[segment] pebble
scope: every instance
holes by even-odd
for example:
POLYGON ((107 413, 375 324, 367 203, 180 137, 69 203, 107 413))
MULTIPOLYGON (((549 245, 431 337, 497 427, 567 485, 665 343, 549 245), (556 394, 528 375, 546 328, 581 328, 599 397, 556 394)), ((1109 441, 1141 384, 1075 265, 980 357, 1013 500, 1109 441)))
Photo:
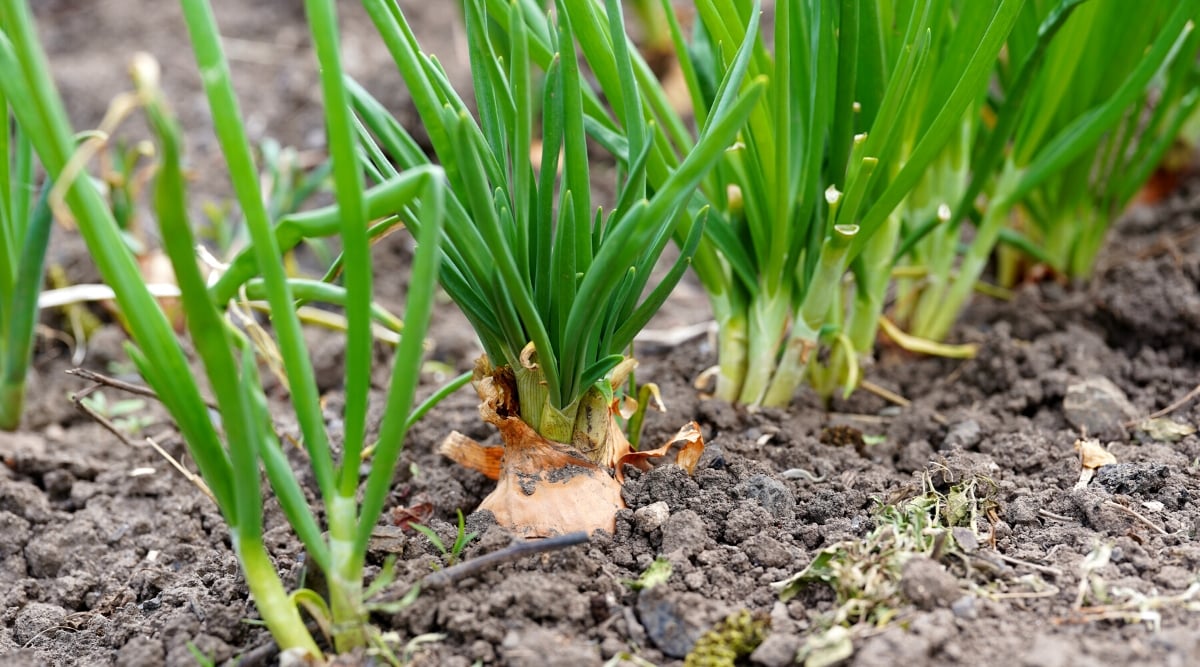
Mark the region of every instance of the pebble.
POLYGON ((1153 462, 1130 462, 1106 465, 1097 469, 1093 482, 1111 493, 1130 495, 1152 495, 1163 488, 1171 472, 1165 464, 1153 462))
POLYGON ((775 478, 762 474, 756 474, 749 477, 734 488, 735 495, 740 498, 755 500, 772 514, 776 520, 785 521, 792 521, 795 517, 795 497, 787 486, 775 478))
POLYGON ((1100 376, 1094 376, 1068 386, 1063 402, 1063 410, 1065 418, 1078 429, 1085 431, 1087 437, 1106 439, 1120 439, 1126 435, 1122 423, 1138 418, 1138 412, 1121 389, 1108 379, 1100 376))
POLYGON ((788 565, 792 562, 792 555, 781 542, 765 534, 758 534, 748 539, 741 545, 743 551, 753 563, 767 567, 782 567, 788 565))
POLYGON ((640 508, 634 512, 634 522, 639 531, 647 534, 652 532, 662 526, 667 520, 670 515, 670 509, 668 504, 664 501, 659 501, 654 503, 640 508))
POLYGON ((685 556, 693 556, 703 551, 707 540, 707 535, 704 520, 693 510, 682 510, 670 516, 662 526, 662 537, 661 552, 666 555, 679 551, 685 556))
POLYGON ((648 589, 643 589, 638 596, 637 609, 639 620, 651 642, 666 655, 675 658, 683 658, 690 652, 696 641, 714 625, 729 614, 731 610, 721 603, 697 593, 682 593, 668 590, 664 585, 648 589))
POLYGON ((801 639, 798 635, 779 633, 771 633, 750 656, 750 663, 762 667, 784 667, 795 664, 796 655, 802 643, 801 639))
MULTIPOLYGON (((60 624, 67 614, 66 610, 60 606, 41 602, 31 602, 16 614, 13 637, 18 643, 23 644, 30 642, 60 624)), ((48 639, 54 638, 52 634, 48 639)))
POLYGON ((972 418, 951 424, 942 443, 942 449, 951 449, 956 448, 969 449, 980 443, 982 436, 982 430, 978 422, 972 418))
POLYGON ((974 597, 966 595, 953 602, 950 609, 957 618, 965 620, 975 620, 978 616, 978 611, 974 597))

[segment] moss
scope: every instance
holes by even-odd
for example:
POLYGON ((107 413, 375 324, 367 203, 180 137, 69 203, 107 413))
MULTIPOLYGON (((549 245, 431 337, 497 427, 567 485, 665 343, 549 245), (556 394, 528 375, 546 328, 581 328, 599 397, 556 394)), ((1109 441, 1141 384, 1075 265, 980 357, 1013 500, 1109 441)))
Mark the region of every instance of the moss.
POLYGON ((742 610, 727 617, 699 639, 685 659, 684 667, 734 667, 738 659, 749 656, 765 639, 769 625, 769 618, 764 614, 753 614, 747 610, 742 610))

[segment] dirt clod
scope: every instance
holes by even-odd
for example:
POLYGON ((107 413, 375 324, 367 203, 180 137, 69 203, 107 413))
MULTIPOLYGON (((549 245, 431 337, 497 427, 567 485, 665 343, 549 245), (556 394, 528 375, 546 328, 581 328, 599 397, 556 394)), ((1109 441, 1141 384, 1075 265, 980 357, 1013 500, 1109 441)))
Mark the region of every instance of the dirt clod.
POLYGON ((957 580, 939 563, 928 558, 918 556, 910 559, 903 567, 900 585, 905 596, 918 607, 927 611, 942 607, 949 607, 961 594, 957 580))

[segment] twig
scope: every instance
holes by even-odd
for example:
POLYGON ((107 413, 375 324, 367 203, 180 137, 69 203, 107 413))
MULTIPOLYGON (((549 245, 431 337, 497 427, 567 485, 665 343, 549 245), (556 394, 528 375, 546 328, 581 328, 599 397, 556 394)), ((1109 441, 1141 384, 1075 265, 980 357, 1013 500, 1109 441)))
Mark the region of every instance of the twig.
POLYGON ((1124 423, 1124 427, 1131 427, 1143 421, 1147 420, 1156 419, 1164 416, 1182 407, 1192 400, 1200 396, 1200 385, 1198 385, 1181 398, 1162 409, 1149 415, 1143 419, 1136 419, 1128 421, 1124 423))
POLYGON ((1076 521, 1069 517, 1053 513, 1044 509, 1038 509, 1038 515, 1047 518, 1070 523, 1075 523, 1076 521))
POLYGON ((838 419, 843 419, 851 421, 856 421, 875 424, 885 424, 892 420, 891 417, 858 413, 836 412, 832 412, 828 414, 830 421, 835 421, 838 419))
POLYGON ((588 533, 580 531, 538 540, 520 540, 505 548, 453 566, 432 573, 424 577, 420 584, 422 588, 435 588, 447 585, 475 575, 502 563, 518 559, 524 556, 558 550, 588 542, 588 533))
POLYGON ((190 482, 215 503, 215 498, 210 489, 201 477, 188 470, 176 459, 167 452, 152 438, 146 436, 147 443, 153 448, 190 482))
POLYGON ((782 472, 781 475, 786 479, 807 479, 813 482, 819 483, 825 481, 826 476, 819 476, 807 470, 799 468, 792 468, 782 472))
POLYGON ((1050 585, 1047 589, 1042 591, 1022 592, 1015 592, 1009 593, 1005 592, 997 593, 986 593, 985 596, 994 601, 1005 600, 1049 598, 1057 596, 1060 591, 1058 587, 1050 585))
MULTIPOLYGON (((913 403, 903 396, 884 387, 864 379, 858 385, 864 390, 874 394, 888 401, 905 408, 910 407, 913 403)), ((933 420, 944 426, 949 423, 946 417, 937 411, 931 411, 933 420)))
POLYGON ((89 390, 71 395, 71 399, 75 405, 76 409, 92 419, 120 440, 126 445, 133 448, 138 448, 139 446, 128 438, 121 430, 107 418, 86 404, 83 400, 94 388, 94 387, 89 390))
MULTIPOLYGON (((79 411, 89 417, 104 428, 104 430, 117 436, 116 438, 129 447, 138 447, 142 446, 134 442, 111 421, 105 416, 99 413, 88 404, 84 403, 83 399, 102 385, 95 384, 82 391, 76 393, 72 393, 71 400, 79 411)), ((165 450, 152 438, 145 438, 147 443, 164 458, 189 481, 212 500, 216 504, 216 499, 210 490, 208 485, 198 476, 186 468, 165 450)), ((78 373, 71 373, 89 379, 86 375, 91 374, 104 378, 100 373, 93 373, 90 371, 85 371, 81 368, 73 368, 73 371, 81 371, 78 373)), ((144 393, 138 391, 133 391, 133 393, 139 393, 143 396, 154 396, 154 392, 144 393)), ((140 388, 136 385, 129 385, 135 390, 140 388)), ((114 383, 125 384, 118 380, 113 380, 114 383)), ((113 384, 121 390, 126 388, 113 384)))
POLYGON ((1143 515, 1135 510, 1131 508, 1111 500, 1106 500, 1102 505, 1123 511, 1131 515, 1144 524, 1162 536, 1166 536, 1171 535, 1165 529, 1159 526, 1143 515))
MULTIPOLYGON (((76 398, 81 398, 93 392, 101 386, 107 386, 133 394, 147 397, 159 400, 157 394, 147 386, 130 383, 83 368, 74 368, 66 371, 67 374, 73 375, 97 384, 76 394, 76 398)), ((218 410, 217 405, 211 400, 205 398, 205 404, 209 409, 218 410)))
POLYGON ((1019 559, 996 552, 992 554, 1001 560, 1011 565, 1027 567, 1034 570, 1059 577, 1063 576, 1063 572, 1060 570, 1051 566, 1040 565, 1029 561, 1019 559))

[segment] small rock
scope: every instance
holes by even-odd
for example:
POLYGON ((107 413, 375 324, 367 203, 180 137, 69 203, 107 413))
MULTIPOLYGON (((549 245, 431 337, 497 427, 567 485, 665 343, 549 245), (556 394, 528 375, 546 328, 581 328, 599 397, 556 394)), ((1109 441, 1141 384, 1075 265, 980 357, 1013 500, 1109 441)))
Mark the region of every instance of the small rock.
POLYGON ((960 527, 953 527, 951 533, 955 542, 964 553, 970 554, 975 552, 979 547, 978 539, 975 534, 970 528, 960 527))
POLYGON ((787 486, 780 481, 764 474, 754 474, 736 486, 734 490, 736 497, 755 500, 772 514, 776 520, 785 521, 792 521, 795 517, 795 500, 794 496, 787 486))
POLYGON ((117 653, 116 664, 131 665, 140 665, 161 664, 165 658, 165 650, 162 641, 142 636, 135 636, 122 647, 117 653))
POLYGON ((670 515, 670 509, 668 505, 665 501, 659 501, 652 504, 640 508, 634 512, 634 522, 640 532, 649 534, 663 525, 667 520, 670 515))
POLYGON ((600 664, 601 660, 599 647, 590 642, 573 639, 555 631, 535 626, 510 630, 505 636, 500 648, 500 653, 504 663, 518 667, 572 667, 576 665, 600 664))
POLYGON ((1138 418, 1138 412, 1118 386, 1106 378, 1095 376, 1068 386, 1063 402, 1063 410, 1065 418, 1078 429, 1085 432, 1087 437, 1106 439, 1121 439, 1126 435, 1122 423, 1138 418))
POLYGON ((942 443, 942 449, 958 448, 969 449, 980 443, 982 431, 978 422, 972 418, 951 425, 942 443))
POLYGON ((1111 493, 1130 495, 1137 494, 1145 496, 1154 494, 1163 488, 1170 473, 1169 467, 1161 463, 1137 463, 1131 462, 1106 465, 1097 469, 1093 481, 1111 493))
POLYGON ((631 486, 626 484, 625 499, 632 506, 647 505, 657 501, 665 501, 672 511, 686 509, 689 499, 699 495, 699 485, 688 472, 676 464, 659 465, 645 473, 637 484, 631 486), (632 490, 633 498, 629 497, 632 490))
POLYGON ((732 610, 721 603, 697 593, 683 593, 671 591, 664 586, 641 590, 637 602, 638 617, 652 643, 666 655, 676 658, 683 658, 689 653, 696 641, 721 620, 730 614, 732 610))
POLYGON ((0 485, 0 511, 6 511, 21 517, 32 524, 45 523, 51 521, 54 515, 50 507, 49 500, 43 491, 31 483, 19 480, 6 480, 4 485, 0 485))
POLYGON ((791 563, 792 555, 782 543, 766 534, 758 534, 748 539, 741 545, 743 551, 753 563, 767 567, 782 567, 791 563))
POLYGON ((60 624, 67 614, 66 610, 61 606, 40 602, 31 602, 17 613, 14 625, 14 637, 18 643, 25 644, 47 631, 60 624))
POLYGON ((957 580, 945 570, 942 565, 931 559, 924 557, 913 557, 903 567, 900 585, 905 596, 918 607, 927 611, 942 607, 949 607, 960 595, 957 580))
POLYGON ((703 551, 707 540, 707 535, 704 523, 700 516, 692 510, 682 510, 670 516, 662 526, 662 539, 661 552, 665 554, 671 554, 677 551, 686 556, 693 556, 703 551))
POLYGON ((775 632, 769 635, 750 656, 751 663, 762 667, 784 667, 795 664, 797 654, 802 643, 801 637, 795 635, 775 632))
POLYGON ((965 595, 952 603, 951 610, 957 618, 965 620, 975 620, 978 616, 978 610, 974 596, 965 595))

